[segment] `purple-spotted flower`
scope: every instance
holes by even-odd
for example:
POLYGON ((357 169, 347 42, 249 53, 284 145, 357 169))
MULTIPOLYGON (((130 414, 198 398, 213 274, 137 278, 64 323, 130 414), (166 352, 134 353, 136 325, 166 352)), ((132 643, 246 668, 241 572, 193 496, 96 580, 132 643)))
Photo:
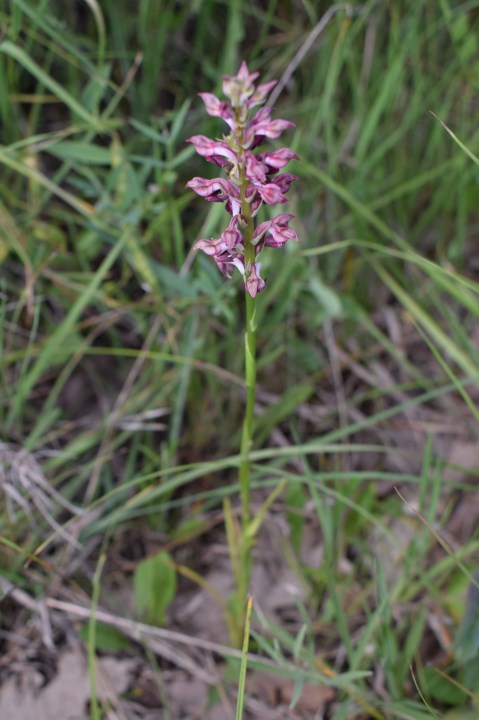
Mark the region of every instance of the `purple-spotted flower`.
POLYGON ((294 123, 281 119, 271 119, 272 108, 267 106, 261 108, 251 117, 252 108, 264 103, 275 82, 254 85, 259 73, 250 73, 247 64, 243 62, 236 76, 223 78, 223 91, 228 100, 224 102, 211 93, 200 93, 208 115, 222 118, 230 128, 229 134, 221 139, 213 140, 202 135, 191 136, 187 141, 193 144, 197 153, 214 165, 225 169, 228 178, 209 179, 197 177, 188 182, 187 186, 209 202, 223 202, 231 217, 229 225, 218 238, 199 239, 194 246, 213 258, 222 274, 228 278, 236 267, 243 276, 246 290, 253 298, 265 288, 265 281, 260 275, 261 263, 256 260, 263 247, 281 247, 289 240, 298 241, 296 233, 288 224, 294 215, 282 213, 275 218, 261 223, 256 227, 256 215, 262 205, 280 205, 287 202, 286 195, 295 176, 289 173, 278 173, 292 159, 298 159, 298 155, 288 148, 257 153, 252 152, 266 140, 276 140, 287 129, 294 127, 294 123))

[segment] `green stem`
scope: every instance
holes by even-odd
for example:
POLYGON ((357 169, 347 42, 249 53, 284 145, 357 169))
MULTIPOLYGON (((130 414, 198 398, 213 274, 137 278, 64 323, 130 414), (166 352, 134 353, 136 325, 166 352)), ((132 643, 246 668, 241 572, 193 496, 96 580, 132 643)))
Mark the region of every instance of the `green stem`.
MULTIPOLYGON (((256 300, 246 291, 245 346, 245 370, 246 392, 246 405, 243 423, 240 454, 241 458, 239 473, 239 481, 242 511, 241 572, 242 576, 240 586, 238 590, 238 598, 241 608, 246 602, 246 597, 251 574, 252 556, 250 535, 248 531, 251 517, 250 508, 250 472, 251 466, 250 455, 253 434, 256 379, 256 300)), ((241 195, 242 215, 246 224, 243 232, 246 272, 255 263, 256 251, 252 242, 254 230, 254 220, 251 215, 251 208, 246 199, 246 188, 248 184, 243 171, 241 173, 241 195)))
POLYGON ((245 531, 250 521, 250 453, 252 442, 252 436, 254 417, 254 412, 256 377, 256 301, 246 292, 246 320, 245 343, 245 368, 246 390, 246 406, 243 424, 241 447, 241 460, 239 474, 239 479, 242 509, 242 521, 243 531, 245 531))

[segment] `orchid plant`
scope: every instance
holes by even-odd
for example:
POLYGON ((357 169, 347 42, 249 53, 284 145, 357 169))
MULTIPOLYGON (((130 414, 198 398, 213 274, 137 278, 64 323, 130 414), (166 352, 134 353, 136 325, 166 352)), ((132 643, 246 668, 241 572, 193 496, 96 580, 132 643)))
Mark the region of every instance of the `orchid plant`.
MULTIPOLYGON (((245 376, 247 393, 241 445, 239 480, 242 510, 241 530, 236 526, 228 505, 225 506, 226 527, 236 585, 235 615, 244 617, 247 591, 251 573, 251 552, 255 535, 267 508, 277 493, 272 494, 255 519, 251 519, 250 502, 250 452, 252 441, 256 378, 256 295, 265 289, 265 281, 261 276, 261 263, 257 260, 264 247, 282 248, 288 240, 298 241, 296 233, 289 224, 294 215, 282 212, 274 218, 257 224, 256 219, 262 205, 274 206, 287 203, 286 193, 297 176, 281 171, 291 159, 298 159, 297 154, 288 148, 262 152, 255 152, 265 141, 278 139, 285 130, 294 127, 294 123, 283 119, 272 119, 272 107, 265 106, 252 113, 253 109, 264 104, 276 81, 255 85, 259 72, 250 73, 247 64, 243 62, 236 76, 223 78, 223 92, 228 100, 224 101, 209 93, 200 93, 208 115, 223 119, 229 127, 229 134, 216 141, 202 135, 191 136, 187 141, 193 144, 197 153, 211 163, 225 170, 226 176, 213 179, 195 177, 186 185, 209 202, 222 202, 231 217, 228 225, 219 238, 199 239, 194 246, 213 258, 219 270, 225 277, 230 278, 235 268, 243 276, 246 299, 245 376)), ((243 635, 240 623, 235 634, 238 642, 243 635)))

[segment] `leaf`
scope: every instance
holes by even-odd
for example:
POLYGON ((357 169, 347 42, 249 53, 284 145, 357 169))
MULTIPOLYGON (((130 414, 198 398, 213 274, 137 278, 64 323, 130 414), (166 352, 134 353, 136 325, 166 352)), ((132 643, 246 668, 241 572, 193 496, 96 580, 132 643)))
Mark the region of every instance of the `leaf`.
MULTIPOLYGON (((96 648, 106 651, 112 651, 130 649, 132 648, 132 644, 123 634, 120 630, 104 623, 97 623, 96 628, 96 648)), ((80 638, 86 642, 88 639, 88 624, 81 626, 79 633, 80 638)))
POLYGON ((24 69, 35 77, 42 84, 46 87, 64 103, 76 115, 87 123, 89 127, 94 128, 99 132, 103 129, 99 119, 88 112, 65 88, 46 72, 20 47, 9 41, 5 41, 0 44, 0 51, 11 57, 24 67, 24 69))
MULTIPOLYGON (((464 661, 477 659, 479 655, 479 589, 476 584, 470 583, 468 587, 465 611, 460 625, 458 629, 454 645, 459 658, 464 661)), ((479 581, 479 573, 475 572, 474 580, 479 581)))
POLYGON ((153 624, 160 625, 164 623, 164 614, 168 606, 174 598, 176 593, 176 573, 173 562, 168 552, 163 551, 140 562, 134 573, 134 589, 137 612, 146 617, 147 621, 153 624))
POLYGON ((196 297, 197 290, 190 278, 182 277, 171 269, 166 266, 154 261, 150 258, 149 263, 154 273, 162 287, 164 294, 168 296, 180 295, 187 298, 196 297))
POLYGON ((271 405, 257 421, 255 433, 255 445, 261 445, 267 438, 272 429, 295 412, 298 406, 307 401, 314 391, 314 384, 307 382, 295 386, 284 392, 279 400, 275 405, 271 405))
POLYGON ((111 148, 102 147, 91 143, 79 141, 62 141, 45 148, 49 153, 63 160, 76 162, 81 164, 96 165, 105 165, 110 166, 112 163, 112 152, 111 148))
POLYGON ((290 530, 291 543, 295 551, 299 556, 302 540, 305 518, 303 511, 308 499, 308 496, 301 483, 295 482, 288 482, 286 493, 286 506, 287 510, 286 515, 290 530))
POLYGON ((432 667, 425 667, 421 677, 421 688, 424 693, 434 701, 444 703, 455 706, 464 704, 467 700, 468 696, 466 692, 453 680, 448 681, 444 673, 439 673, 432 667))
POLYGON ((244 703, 246 677, 248 660, 248 651, 250 635, 252 604, 252 596, 250 595, 247 603, 245 624, 241 658, 241 662, 240 673, 238 683, 238 692, 236 712, 236 720, 242 720, 244 703))
POLYGON ((342 306, 341 301, 337 294, 323 282, 320 279, 316 274, 309 280, 309 289, 314 296, 318 301, 324 310, 327 319, 331 319, 340 318, 342 315, 342 306))
POLYGON ((277 484, 264 502, 255 516, 249 523, 245 531, 245 537, 252 542, 254 541, 259 531, 269 509, 273 503, 283 491, 286 485, 286 480, 284 479, 277 484))

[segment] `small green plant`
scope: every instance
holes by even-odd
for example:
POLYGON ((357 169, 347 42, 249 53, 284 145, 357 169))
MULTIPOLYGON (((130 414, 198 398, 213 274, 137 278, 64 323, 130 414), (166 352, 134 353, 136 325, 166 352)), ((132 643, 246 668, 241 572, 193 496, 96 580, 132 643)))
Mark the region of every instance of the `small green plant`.
POLYGON ((137 609, 140 615, 144 615, 147 622, 158 625, 163 624, 165 611, 170 603, 174 598, 176 593, 176 573, 170 557, 167 552, 162 551, 155 555, 147 558, 137 565, 134 576, 134 590, 137 609))

